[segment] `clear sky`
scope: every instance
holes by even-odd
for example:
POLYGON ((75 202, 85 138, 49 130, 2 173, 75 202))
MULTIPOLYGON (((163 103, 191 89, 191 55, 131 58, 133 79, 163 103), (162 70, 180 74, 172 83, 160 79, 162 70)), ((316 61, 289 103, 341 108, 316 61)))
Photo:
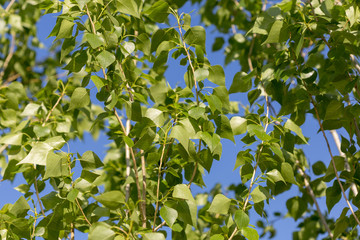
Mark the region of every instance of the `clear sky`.
MULTIPOLYGON (((226 187, 232 183, 236 184, 241 182, 239 173, 239 169, 233 171, 237 153, 245 148, 240 141, 241 136, 236 136, 236 146, 230 140, 223 140, 223 153, 220 161, 214 161, 210 174, 206 174, 204 181, 207 186, 207 190, 194 186, 192 188, 194 194, 204 192, 211 189, 218 183, 222 183, 226 195, 226 187)), ((303 132, 305 136, 311 136, 308 146, 302 146, 310 163, 314 163, 319 160, 324 160, 327 165, 330 160, 323 137, 318 131, 318 125, 311 115, 307 115, 307 119, 312 119, 303 126, 303 132)), ((101 134, 98 140, 94 141, 89 134, 86 134, 84 141, 69 142, 70 152, 78 152, 81 154, 88 150, 94 151, 102 160, 106 153, 106 145, 109 141, 105 135, 101 134)), ((47 49, 51 44, 54 38, 46 39, 55 24, 56 19, 54 15, 48 15, 43 17, 38 24, 38 38, 45 44, 46 49, 38 52, 40 58, 46 54, 47 49)), ((285 215, 287 211, 285 203, 290 196, 301 195, 298 189, 294 187, 289 191, 274 198, 276 200, 270 200, 270 206, 266 206, 269 216, 268 221, 271 222, 275 219, 271 213, 277 211, 285 215)), ((0 183, 0 189, 3 194, 0 199, 0 204, 1 208, 5 203, 14 203, 22 194, 12 189, 22 183, 22 178, 18 176, 12 184, 6 181, 0 183)), ((207 57, 212 65, 224 65, 224 55, 222 50, 213 53, 211 50, 214 39, 221 35, 212 28, 206 28, 207 45, 207 57)), ((274 226, 277 231, 277 236, 273 239, 292 239, 292 233, 301 220, 296 222, 291 218, 282 218, 274 222, 274 226)), ((176 60, 169 59, 169 68, 166 74, 167 80, 172 87, 177 85, 184 86, 183 76, 187 67, 181 66, 176 60)), ((232 82, 233 76, 242 69, 238 62, 233 62, 224 67, 226 78, 226 86, 229 88, 232 82)), ((200 19, 197 6, 192 6, 188 4, 182 8, 180 12, 191 13, 192 19, 192 25, 199 25, 200 19)), ((246 94, 234 94, 230 96, 230 100, 240 102, 244 105, 248 104, 246 94)), ((334 208, 330 215, 334 217, 339 216, 345 206, 343 198, 334 208)), ((256 221, 260 219, 254 211, 250 211, 250 223, 256 226, 256 221)), ((324 198, 320 199, 321 209, 323 213, 327 210, 324 198)), ((96 87, 91 90, 92 99, 95 99, 96 87)), ((76 239, 86 239, 86 236, 76 234, 76 239)), ((338 156, 336 148, 332 140, 331 142, 333 151, 338 156)), ((160 27, 168 27, 165 25, 160 25, 160 27)), ((230 32, 229 34, 224 37, 230 37, 230 32)), ((239 115, 242 115, 241 108, 239 115)), ((332 139, 329 132, 329 139, 332 139)), ((39 195, 44 196, 45 192, 39 195)), ((311 176, 311 172, 306 172, 311 176)))

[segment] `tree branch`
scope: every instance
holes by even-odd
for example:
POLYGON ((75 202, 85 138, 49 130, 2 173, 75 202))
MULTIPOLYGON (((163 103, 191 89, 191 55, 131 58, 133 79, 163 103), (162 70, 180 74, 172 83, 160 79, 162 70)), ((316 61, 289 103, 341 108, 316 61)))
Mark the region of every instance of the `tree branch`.
MULTIPOLYGON (((126 143, 125 146, 125 151, 126 169, 126 177, 127 179, 130 175, 131 170, 130 167, 130 150, 128 145, 126 143)), ((126 196, 125 195, 126 202, 128 201, 130 194, 130 185, 129 183, 125 186, 125 190, 126 196)), ((126 134, 127 136, 130 132, 130 130, 131 124, 129 118, 126 122, 126 134)))
MULTIPOLYGON (((344 189, 339 177, 334 159, 330 146, 328 139, 325 133, 325 131, 321 122, 321 120, 316 106, 315 101, 312 96, 306 88, 307 91, 309 95, 310 101, 311 101, 315 111, 316 117, 318 121, 320 128, 324 138, 325 139, 329 154, 330 154, 331 160, 334 170, 337 181, 340 187, 341 191, 352 214, 358 225, 360 226, 360 222, 354 211, 352 206, 349 201, 347 197, 344 189)), ((304 85, 305 87, 307 86, 305 85, 304 85)))

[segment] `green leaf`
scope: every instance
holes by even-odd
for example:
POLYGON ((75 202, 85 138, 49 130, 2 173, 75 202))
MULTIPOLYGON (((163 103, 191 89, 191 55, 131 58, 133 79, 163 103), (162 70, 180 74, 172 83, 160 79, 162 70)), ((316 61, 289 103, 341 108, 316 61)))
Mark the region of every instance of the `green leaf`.
POLYGON ((249 134, 257 136, 260 140, 265 141, 269 141, 273 138, 267 134, 266 133, 263 128, 262 126, 255 124, 249 124, 248 126, 247 124, 247 129, 249 133, 249 134))
POLYGON ((64 67, 65 70, 69 70, 71 72, 79 72, 87 62, 88 58, 86 51, 77 51, 72 55, 71 60, 66 67, 64 67))
POLYGON ((133 53, 135 49, 135 44, 132 42, 123 41, 122 45, 121 46, 121 52, 124 54, 125 58, 133 53))
POLYGON ((235 116, 230 119, 230 124, 234 135, 238 135, 246 133, 247 127, 247 120, 244 118, 237 116, 235 116))
POLYGON ((197 81, 201 81, 206 79, 209 75, 209 70, 204 68, 199 68, 195 70, 195 77, 197 81))
POLYGON ((284 22, 282 20, 278 20, 274 22, 270 30, 267 38, 263 44, 270 43, 279 43, 283 41, 284 37, 280 36, 282 35, 282 31, 284 22))
POLYGON ((115 232, 112 230, 110 225, 104 222, 94 222, 90 227, 89 231, 88 240, 100 240, 98 239, 105 240, 113 240, 115 236, 115 232))
POLYGON ((64 39, 64 41, 62 45, 61 50, 60 62, 62 62, 66 56, 72 52, 75 48, 76 40, 75 42, 76 38, 74 37, 70 38, 68 38, 64 39))
POLYGON ((174 190, 172 196, 175 198, 183 199, 188 200, 195 201, 195 200, 192 195, 190 190, 187 185, 183 184, 177 184, 174 188, 174 190))
POLYGON ((74 202, 77 197, 79 193, 79 190, 75 188, 74 188, 68 193, 67 198, 67 200, 71 201, 69 202, 74 202))
POLYGON ((205 44, 206 38, 206 34, 205 29, 201 26, 194 26, 187 30, 185 34, 184 35, 184 39, 186 43, 187 44, 191 46, 199 45, 205 54, 206 50, 205 44))
POLYGON ((72 37, 72 34, 74 23, 73 21, 68 21, 70 20, 63 19, 61 22, 61 24, 55 40, 59 39, 68 38, 72 37))
POLYGON ((165 236, 161 233, 153 232, 151 233, 145 233, 144 236, 144 240, 165 240, 165 236))
POLYGON ((98 196, 94 196, 95 199, 106 207, 107 207, 114 210, 118 208, 123 204, 125 204, 125 196, 123 192, 116 190, 111 190, 113 191, 108 191, 98 196))
POLYGON ((172 226, 175 222, 178 216, 178 212, 174 209, 166 206, 163 206, 160 210, 160 216, 164 219, 168 226, 172 227, 172 226))
POLYGON ((252 228, 246 227, 242 229, 241 232, 248 240, 259 240, 259 236, 256 230, 252 228))
POLYGON ((34 116, 38 113, 36 112, 42 107, 38 104, 34 103, 31 103, 27 104, 25 108, 21 114, 21 116, 26 116, 26 117, 30 116, 34 116))
POLYGON ((334 181, 333 186, 326 189, 326 203, 329 213, 330 213, 334 205, 339 202, 342 196, 341 193, 341 189, 337 181, 334 181))
POLYGON ((9 212, 15 216, 19 218, 22 218, 26 216, 27 212, 31 209, 25 198, 22 195, 14 204, 10 209, 9 212))
POLYGON ((295 179, 293 170, 292 166, 288 163, 287 162, 283 162, 281 165, 281 173, 286 182, 287 182, 291 183, 296 184, 296 180, 295 179))
POLYGON ((246 163, 250 163, 254 160, 254 156, 249 152, 252 150, 248 149, 247 150, 238 152, 236 162, 233 171, 237 168, 245 164, 246 163))
POLYGON ((137 18, 140 18, 140 14, 142 6, 142 1, 140 0, 128 0, 124 1, 116 1, 116 6, 118 11, 122 13, 131 15, 137 18))
POLYGON ((210 240, 224 240, 224 236, 223 236, 220 234, 214 234, 216 235, 212 235, 210 238, 210 240))
POLYGON ((225 73, 222 66, 220 65, 213 65, 215 66, 210 66, 208 70, 209 70, 208 80, 220 86, 225 86, 225 73))
POLYGON ((166 1, 160 0, 158 0, 147 10, 144 12, 143 13, 147 15, 152 21, 161 23, 168 19, 167 18, 169 14, 169 5, 166 1))
POLYGON ((230 122, 227 116, 223 115, 219 115, 215 120, 216 125, 217 127, 216 132, 220 137, 228 139, 234 142, 235 144, 235 141, 233 131, 231 127, 230 122))
POLYGON ((76 1, 78 4, 81 10, 85 7, 84 6, 91 0, 76 0, 76 1))
POLYGON ((109 52, 105 50, 100 53, 100 54, 96 56, 96 58, 102 68, 106 68, 112 64, 116 59, 114 54, 109 52))
POLYGON ((248 74, 247 74, 243 72, 239 72, 235 74, 232 84, 229 90, 230 95, 231 94, 233 93, 244 92, 248 92, 252 87, 252 78, 256 76, 256 70, 255 70, 248 74))
POLYGON ((99 92, 104 85, 105 87, 105 79, 99 77, 95 75, 91 76, 91 79, 95 85, 98 90, 99 92))
POLYGON ((284 126, 286 128, 294 132, 302 139, 304 143, 308 144, 307 141, 303 135, 302 132, 301 128, 292 121, 293 120, 288 119, 284 126))
POLYGON ((266 174, 270 180, 273 180, 271 181, 276 182, 281 181, 285 183, 285 181, 281 174, 277 169, 274 169, 270 171, 266 173, 266 174))
POLYGON ((46 165, 46 160, 51 150, 53 150, 53 147, 48 144, 44 142, 39 142, 35 143, 27 156, 17 164, 22 164, 29 163, 35 165, 46 165))
POLYGON ((150 119, 150 120, 154 122, 157 127, 162 127, 166 119, 165 118, 164 113, 160 110, 153 108, 148 108, 145 114, 145 117, 150 119))
POLYGON ((320 175, 325 173, 327 169, 325 165, 322 161, 318 161, 312 165, 312 169, 315 175, 320 175))
POLYGON ((53 191, 41 198, 41 200, 45 208, 45 209, 49 210, 53 208, 59 203, 63 200, 58 197, 57 192, 55 192, 53 191))
POLYGON ((208 210, 207 211, 211 213, 218 214, 224 214, 224 215, 228 214, 231 201, 231 200, 222 194, 217 194, 214 198, 208 210))
POLYGON ((103 166, 103 164, 99 157, 92 151, 86 151, 82 156, 80 159, 80 161, 81 165, 84 170, 92 170, 103 166))
POLYGON ((75 89, 70 99, 70 105, 69 110, 71 110, 84 107, 88 105, 90 102, 90 97, 87 89, 82 87, 79 87, 75 89))
POLYGON ((46 160, 46 165, 44 179, 47 179, 51 177, 58 177, 65 176, 69 175, 68 163, 66 158, 61 156, 58 154, 51 152, 50 152, 46 160))
POLYGON ((271 196, 266 188, 265 188, 261 186, 257 186, 251 193, 251 196, 254 203, 256 203, 260 202, 269 198, 271 198, 271 196))
POLYGON ((49 138, 46 140, 45 139, 45 143, 49 145, 55 149, 60 150, 64 145, 65 144, 65 140, 60 136, 57 136, 49 138))
POLYGON ((11 134, 6 134, 6 135, 0 138, 0 143, 11 145, 20 145, 22 144, 22 140, 23 134, 21 133, 9 133, 11 134))
POLYGON ((306 210, 307 208, 307 203, 301 198, 297 196, 287 200, 286 205, 286 206, 291 217, 292 217, 296 220, 295 221, 301 217, 306 210))
POLYGON ((220 143, 221 145, 219 135, 215 134, 211 134, 207 132, 201 132, 200 135, 202 140, 206 143, 209 148, 211 152, 212 154, 220 143))
POLYGON ((239 209, 236 212, 235 210, 234 219, 234 220, 239 230, 241 230, 249 225, 250 220, 249 217, 243 210, 239 209))
POLYGON ((85 34, 84 35, 84 40, 88 42, 90 45, 92 49, 96 49, 101 46, 105 45, 105 41, 104 40, 101 36, 91 33, 87 33, 85 34))
POLYGON ((344 110, 344 107, 342 102, 336 100, 332 100, 328 105, 326 109, 326 113, 324 119, 325 120, 337 119, 342 118, 344 110))

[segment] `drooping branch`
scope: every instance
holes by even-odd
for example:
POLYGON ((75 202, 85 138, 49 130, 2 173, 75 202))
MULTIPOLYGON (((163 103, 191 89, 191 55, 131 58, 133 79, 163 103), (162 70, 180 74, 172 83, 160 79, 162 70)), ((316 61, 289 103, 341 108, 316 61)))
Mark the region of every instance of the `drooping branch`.
POLYGON ((41 211, 42 215, 45 216, 45 214, 42 204, 39 194, 37 183, 37 179, 35 176, 34 182, 34 186, 36 193, 37 198, 41 211))
MULTIPOLYGON (((262 140, 261 146, 258 152, 255 165, 253 171, 252 176, 250 182, 248 194, 245 200, 243 207, 243 211, 245 211, 248 203, 249 201, 251 191, 253 187, 255 178, 256 172, 260 159, 261 154, 263 150, 264 144, 264 143, 262 140)), ((268 95, 265 95, 266 107, 266 122, 264 128, 265 134, 269 125, 269 102, 268 95)), ((228 240, 232 240, 235 235, 237 234, 238 230, 238 229, 236 226, 235 228, 228 240)))
MULTIPOLYGON (((4 62, 2 67, 2 71, 0 73, 0 79, 2 82, 2 79, 4 75, 9 63, 13 56, 15 51, 15 38, 16 36, 14 32, 12 32, 11 35, 11 40, 10 45, 9 52, 4 62)), ((9 6, 11 4, 10 2, 9 6)))
POLYGON ((343 186, 341 182, 335 162, 330 145, 324 129, 318 112, 316 103, 315 102, 312 95, 307 90, 311 102, 314 108, 315 114, 317 119, 322 133, 324 138, 331 158, 331 162, 333 167, 336 178, 337 181, 339 185, 343 196, 354 218, 359 226, 360 226, 360 222, 354 211, 352 206, 347 197, 343 186))
POLYGON ((308 180, 308 176, 307 175, 302 169, 297 160, 297 168, 300 174, 304 180, 304 184, 316 207, 316 209, 322 223, 327 231, 330 238, 333 238, 333 236, 324 216, 321 211, 320 207, 313 191, 308 180))

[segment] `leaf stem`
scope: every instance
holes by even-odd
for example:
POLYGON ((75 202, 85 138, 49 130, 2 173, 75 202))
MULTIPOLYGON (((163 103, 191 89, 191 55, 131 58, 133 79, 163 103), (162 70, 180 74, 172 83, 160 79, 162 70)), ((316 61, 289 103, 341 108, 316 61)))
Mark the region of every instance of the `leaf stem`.
POLYGON ((46 123, 49 119, 52 113, 57 106, 58 105, 65 94, 66 90, 66 86, 65 89, 63 91, 55 104, 49 112, 47 116, 42 125, 44 127, 46 123))
POLYGON ((93 21, 90 14, 87 4, 85 4, 86 8, 86 13, 88 17, 91 24, 92 29, 94 34, 96 34, 96 29, 93 21))

